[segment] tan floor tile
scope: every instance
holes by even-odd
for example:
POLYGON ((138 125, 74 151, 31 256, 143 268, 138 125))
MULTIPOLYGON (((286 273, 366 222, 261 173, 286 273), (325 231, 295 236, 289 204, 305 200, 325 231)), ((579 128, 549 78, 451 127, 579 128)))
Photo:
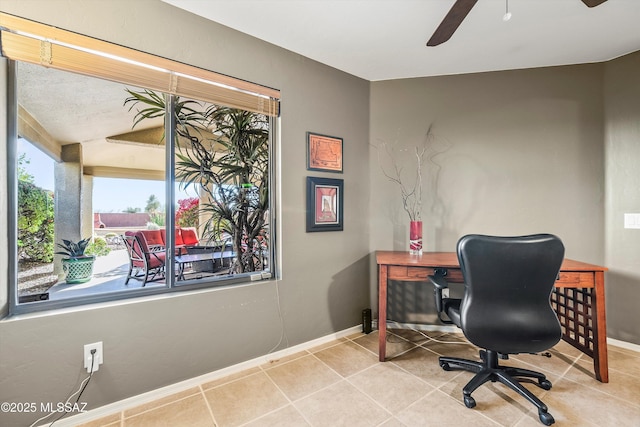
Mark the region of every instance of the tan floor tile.
POLYGON ((435 352, 437 348, 441 348, 449 350, 452 345, 466 345, 473 349, 474 352, 478 352, 477 351, 476 347, 469 343, 469 341, 465 338, 463 334, 453 333, 449 333, 429 332, 431 339, 427 340, 421 345, 424 348, 434 350, 435 352))
POLYGON ((583 354, 582 352, 566 342, 562 340, 560 340, 553 348, 553 350, 566 355, 571 356, 575 358, 583 354))
MULTIPOLYGON (((438 365, 438 356, 443 355, 478 360, 478 348, 469 344, 447 344, 426 340, 414 331, 393 330, 389 333, 387 362, 378 362, 378 331, 367 335, 359 333, 318 346, 311 351, 305 351, 201 385, 205 395, 197 387, 83 424, 82 427, 177 426, 213 426, 215 421, 219 427, 243 425, 288 427, 353 426, 405 427, 430 425, 536 427, 541 426, 535 407, 512 390, 499 383, 487 383, 476 390, 473 395, 477 402, 476 409, 467 409, 462 402, 462 388, 474 375, 468 371, 445 371, 438 365)), ((552 359, 535 355, 514 355, 499 364, 523 367, 544 372, 554 386, 549 392, 528 383, 523 384, 547 404, 558 426, 613 427, 638 427, 640 418, 640 353, 609 345, 609 384, 597 381, 593 372, 593 360, 566 343, 561 342, 551 350, 552 359)), ((427 333, 440 341, 461 341, 462 334, 427 333)))
POLYGON ((392 363, 396 365, 428 383, 434 387, 439 387, 455 378, 460 373, 456 371, 445 371, 439 366, 438 359, 438 355, 428 350, 421 348, 417 348, 396 358, 389 362, 383 363, 392 363))
POLYGON ((370 368, 360 372, 349 378, 349 382, 368 395, 391 413, 396 413, 423 397, 434 389, 434 388, 415 376, 402 370, 392 363, 379 363, 370 368))
POLYGON ((264 371, 290 400, 294 401, 306 396, 341 380, 343 378, 311 354, 264 371))
POLYGON ((245 427, 308 427, 310 425, 292 404, 287 406, 276 411, 268 414, 245 425, 245 427))
POLYGON ((479 348, 465 341, 459 341, 454 339, 450 341, 444 340, 447 343, 441 343, 435 342, 427 343, 422 346, 433 352, 443 356, 456 357, 474 360, 479 358, 479 348))
POLYGON ((124 411, 124 417, 130 417, 149 410, 189 397, 200 393, 200 389, 198 387, 194 387, 177 393, 128 409, 124 411))
POLYGON ((256 367, 248 369, 227 376, 202 384, 201 386, 203 390, 211 389, 224 384, 229 383, 248 376, 261 372, 261 368, 256 367))
POLYGON ((350 340, 354 340, 366 335, 364 332, 360 331, 361 332, 354 333, 345 337, 346 339, 350 340))
MULTIPOLYGON (((386 337, 386 353, 385 357, 387 361, 391 360, 396 357, 416 347, 417 345, 392 333, 388 333, 386 337)), ((375 344, 371 345, 371 347, 367 346, 367 349, 374 352, 377 356, 379 352, 378 337, 376 332, 375 340, 375 344)))
POLYGON ((88 422, 75 427, 120 427, 122 415, 119 411, 118 413, 113 414, 88 422))
POLYGON ((375 426, 388 419, 391 415, 352 385, 343 380, 333 385, 294 403, 299 412, 315 427, 356 427, 360 426, 365 427, 375 426))
MULTIPOLYGON (((631 375, 627 369, 621 370, 609 368, 609 383, 604 383, 597 380, 593 368, 593 360, 586 356, 577 361, 565 375, 567 378, 584 385, 598 388, 602 387, 603 391, 610 389, 609 394, 616 394, 615 390, 621 391, 626 390, 633 391, 637 396, 640 392, 640 377, 631 375)), ((640 395, 634 400, 640 404, 640 395)))
MULTIPOLYGON (((514 427, 543 427, 543 425, 540 421, 537 411, 532 410, 517 423, 514 427)), ((596 424, 592 423, 587 420, 581 419, 570 421, 565 420, 567 419, 563 419, 552 425, 557 427, 567 426, 572 427, 576 426, 583 427, 601 427, 596 424)), ((555 412, 552 408, 548 412, 555 418, 555 412)))
POLYGON ((380 427, 406 427, 405 425, 396 418, 394 417, 393 417, 378 426, 380 427))
POLYGON ((365 334, 352 340, 354 342, 373 353, 377 356, 378 354, 379 344, 378 339, 378 335, 377 330, 369 334, 365 334))
POLYGON ((550 353, 552 357, 548 357, 537 354, 524 354, 510 355, 508 360, 500 360, 500 365, 520 367, 526 369, 540 371, 548 376, 552 382, 555 374, 555 377, 563 375, 575 362, 577 359, 551 349, 550 353))
POLYGON ((423 427, 426 425, 431 425, 441 427, 458 427, 462 426, 487 427, 496 427, 496 423, 483 416, 480 412, 466 408, 463 404, 452 399, 448 396, 436 390, 398 414, 395 417, 407 427, 423 427))
POLYGON ((276 359, 271 359, 266 363, 260 366, 263 369, 268 369, 272 368, 281 364, 287 363, 293 360, 303 357, 308 356, 310 353, 306 351, 303 351, 280 358, 276 359))
POLYGON ((566 373, 565 378, 569 379, 582 385, 596 389, 601 392, 606 393, 617 398, 640 405, 640 378, 629 375, 625 372, 621 372, 614 369, 609 369, 609 383, 603 383, 595 379, 595 375, 593 371, 593 366, 589 357, 584 360, 581 360, 577 363, 566 373))
POLYGON ((308 350, 308 352, 313 353, 315 353, 334 346, 344 343, 348 341, 346 338, 338 338, 338 339, 319 345, 308 350))
POLYGON ((347 377, 369 367, 378 362, 376 356, 365 350, 360 346, 351 342, 344 343, 318 352, 314 354, 317 357, 341 375, 347 377))
POLYGON ((640 354, 633 354, 632 352, 620 351, 619 348, 612 347, 608 349, 608 363, 610 369, 615 369, 633 376, 640 378, 640 354))
POLYGON ((390 339, 397 338, 408 342, 415 345, 420 345, 425 343, 429 341, 428 335, 426 336, 422 333, 416 330, 406 329, 408 330, 398 329, 392 329, 387 332, 391 335, 387 337, 390 339))
POLYGON ((637 427, 640 419, 640 405, 635 405, 601 392, 593 388, 584 386, 564 378, 555 383, 552 389, 545 397, 545 402, 559 425, 580 425, 580 422, 587 420, 592 423, 599 426, 622 427, 637 427))
POLYGON ((198 394, 139 414, 129 418, 124 418, 123 427, 172 427, 180 425, 194 427, 214 427, 215 425, 210 412, 204 399, 201 394, 198 394))
POLYGON ((204 392, 218 426, 236 426, 250 421, 285 406, 289 403, 287 399, 273 383, 263 371, 223 385, 204 392))
POLYGON ((608 347, 608 351, 614 351, 627 354, 635 357, 640 358, 640 351, 633 350, 629 348, 620 347, 615 345, 609 344, 608 347))

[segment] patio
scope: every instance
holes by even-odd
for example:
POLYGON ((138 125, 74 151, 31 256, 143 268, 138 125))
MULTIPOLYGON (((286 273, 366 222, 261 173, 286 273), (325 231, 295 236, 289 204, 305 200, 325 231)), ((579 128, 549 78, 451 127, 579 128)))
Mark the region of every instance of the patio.
MULTIPOLYGON (((126 278, 129 266, 129 261, 126 249, 114 249, 106 256, 97 257, 94 264, 94 270, 92 278, 89 282, 81 284, 68 284, 63 281, 58 283, 49 289, 49 300, 55 300, 114 292, 138 288, 142 288, 142 282, 137 280, 131 280, 125 285, 126 278)), ((147 283, 146 287, 159 286, 165 286, 164 279, 153 282, 147 283)))
MULTIPOLYGON (((129 258, 126 250, 123 245, 116 245, 108 255, 96 257, 91 281, 81 284, 67 284, 64 280, 57 283, 49 289, 49 300, 56 300, 109 293, 142 288, 142 280, 131 279, 125 286, 129 265, 129 258)), ((176 264, 176 274, 180 276, 178 280, 200 279, 204 277, 224 276, 229 274, 229 269, 219 270, 213 273, 192 267, 192 261, 202 261, 198 259, 188 260, 189 255, 181 257, 186 260, 176 264)), ((165 278, 154 281, 147 282, 145 288, 156 287, 164 287, 166 283, 165 278)), ((228 251, 223 254, 228 258, 232 257, 233 253, 228 251)), ((101 229, 103 235, 105 230, 101 229)), ((194 257, 199 255, 190 255, 194 257)))

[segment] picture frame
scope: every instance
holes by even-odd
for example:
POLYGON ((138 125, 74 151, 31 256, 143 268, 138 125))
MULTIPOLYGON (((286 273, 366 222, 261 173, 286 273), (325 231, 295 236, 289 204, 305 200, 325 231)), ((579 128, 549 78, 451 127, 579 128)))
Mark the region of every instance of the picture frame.
POLYGON ((311 132, 307 132, 307 170, 341 173, 343 172, 343 140, 342 138, 319 134, 311 132))
POLYGON ((342 231, 344 222, 344 210, 343 206, 344 196, 344 180, 338 179, 315 177, 307 177, 306 183, 307 189, 306 214, 306 231, 311 232, 334 231, 342 231))

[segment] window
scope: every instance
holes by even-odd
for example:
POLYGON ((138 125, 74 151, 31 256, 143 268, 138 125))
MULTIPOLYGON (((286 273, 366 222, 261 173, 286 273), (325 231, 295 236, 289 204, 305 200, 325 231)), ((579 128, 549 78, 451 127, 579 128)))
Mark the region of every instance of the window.
POLYGON ((0 13, 2 36, 2 54, 11 59, 9 77, 14 93, 10 94, 8 110, 14 112, 13 135, 9 135, 9 171, 16 171, 9 185, 10 202, 15 205, 10 261, 16 268, 10 294, 14 313, 167 292, 269 279, 275 272, 273 177, 272 170, 278 95, 277 91, 0 13), (43 172, 48 170, 47 185, 41 185, 43 172), (44 157, 50 167, 38 167, 44 157))

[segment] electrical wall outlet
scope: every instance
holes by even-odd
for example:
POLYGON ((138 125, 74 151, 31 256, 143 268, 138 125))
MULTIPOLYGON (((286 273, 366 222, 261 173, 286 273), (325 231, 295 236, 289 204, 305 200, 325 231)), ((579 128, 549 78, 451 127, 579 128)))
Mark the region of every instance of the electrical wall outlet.
POLYGON ((624 228, 629 229, 640 229, 640 214, 636 213, 625 213, 624 216, 624 228))
POLYGON ((98 370, 100 364, 104 363, 103 346, 103 342, 95 342, 97 343, 88 344, 84 345, 84 366, 89 373, 94 372, 98 370), (96 350, 94 354, 91 353, 92 350, 96 350))

